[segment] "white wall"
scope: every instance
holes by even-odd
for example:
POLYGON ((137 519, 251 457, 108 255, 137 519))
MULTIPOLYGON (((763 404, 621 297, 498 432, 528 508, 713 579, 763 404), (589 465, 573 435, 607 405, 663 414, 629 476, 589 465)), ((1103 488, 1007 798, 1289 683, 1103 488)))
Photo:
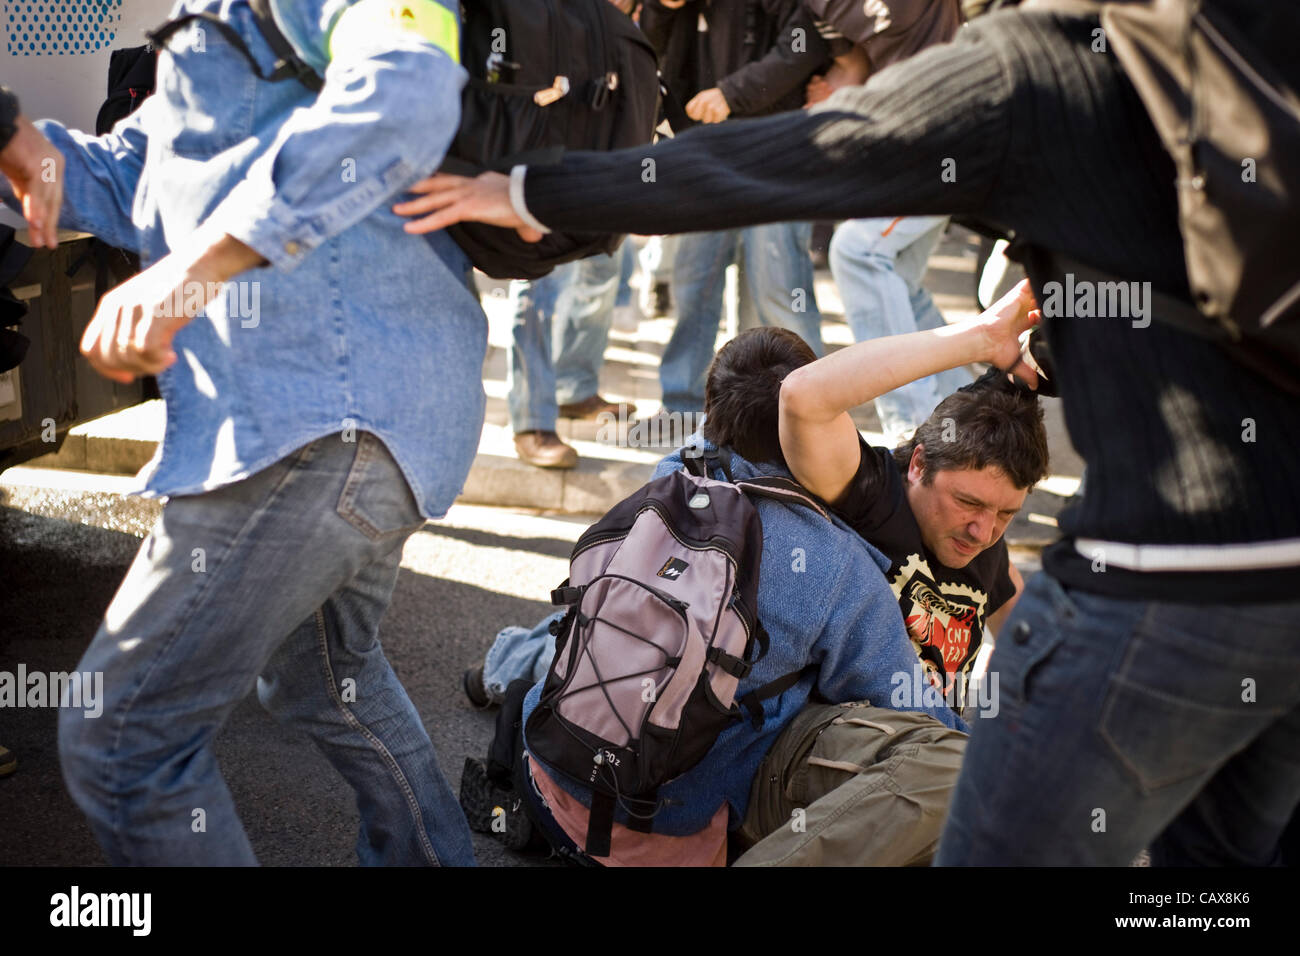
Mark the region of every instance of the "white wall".
MULTIPOLYGON (((25 114, 31 118, 54 118, 74 127, 93 132, 95 117, 106 96, 109 60, 112 49, 145 44, 143 32, 166 21, 177 0, 58 0, 43 2, 0 2, 0 18, 5 34, 0 50, 0 81, 18 94, 25 114)), ((5 210, 0 220, 17 226, 22 220, 5 210)))

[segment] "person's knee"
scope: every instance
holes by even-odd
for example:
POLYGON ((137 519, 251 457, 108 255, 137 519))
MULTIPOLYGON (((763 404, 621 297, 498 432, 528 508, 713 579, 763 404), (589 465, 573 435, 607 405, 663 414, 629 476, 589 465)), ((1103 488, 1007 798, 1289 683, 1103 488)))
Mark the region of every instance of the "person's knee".
POLYGON ((842 225, 834 232, 828 248, 828 258, 833 275, 837 278, 847 269, 858 267, 873 253, 873 246, 857 224, 850 222, 842 225))

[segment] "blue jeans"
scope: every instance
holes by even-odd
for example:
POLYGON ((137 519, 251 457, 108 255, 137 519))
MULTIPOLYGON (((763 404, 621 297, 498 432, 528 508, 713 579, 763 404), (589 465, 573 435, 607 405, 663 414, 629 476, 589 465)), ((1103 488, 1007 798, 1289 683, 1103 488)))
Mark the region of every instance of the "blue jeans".
POLYGON ((1032 578, 994 648, 989 671, 1000 674, 1000 712, 974 729, 936 860, 937 865, 1126 865, 1148 845, 1155 865, 1261 865, 1275 862, 1278 840, 1300 798, 1300 643, 1296 639, 1300 600, 1268 604, 1202 605, 1108 598, 1065 588, 1043 572, 1032 578))
POLYGON ((670 412, 703 412, 707 369, 713 357, 725 290, 725 270, 737 258, 759 325, 789 328, 804 338, 818 356, 823 354, 820 329, 821 318, 814 295, 814 273, 808 247, 812 228, 810 223, 779 223, 728 231, 679 235, 671 283, 678 318, 662 357, 660 373, 664 409, 670 412))
POLYGON ((498 702, 504 698, 506 689, 513 680, 522 679, 535 683, 545 678, 555 651, 555 637, 549 632, 549 623, 563 617, 563 611, 547 616, 531 629, 514 626, 507 627, 500 631, 488 651, 484 660, 483 682, 490 698, 498 702))
MULTIPOLYGON (((856 341, 943 327, 946 323, 922 284, 929 257, 948 220, 943 217, 911 217, 858 219, 845 222, 835 232, 829 250, 830 267, 841 294, 848 323, 856 341)), ((966 370, 959 368, 922 378, 876 398, 875 408, 883 429, 892 444, 903 439, 928 418, 940 400, 972 380, 966 370)))
POLYGON ((624 252, 632 252, 627 242, 611 256, 603 253, 574 263, 573 277, 557 302, 553 337, 557 401, 561 404, 577 403, 599 392, 599 374, 602 367, 615 305, 621 294, 621 276, 624 269, 624 252))
POLYGON ((577 262, 563 264, 539 280, 511 282, 511 300, 514 317, 508 377, 508 404, 514 433, 533 430, 554 431, 558 415, 558 405, 578 402, 596 394, 620 279, 621 251, 612 256, 601 254, 577 262))
POLYGON ((510 297, 513 316, 512 341, 508 366, 508 406, 512 429, 517 434, 532 430, 555 431, 558 414, 558 404, 556 398, 556 372, 553 358, 552 321, 557 302, 572 277, 573 263, 560 266, 541 279, 511 281, 510 297))
POLYGON ((618 274, 617 293, 614 303, 614 307, 624 307, 631 304, 633 297, 633 292, 630 282, 638 266, 637 252, 633 244, 629 239, 625 239, 613 258, 618 261, 618 274))
POLYGON ((361 820, 357 849, 362 864, 474 865, 467 821, 441 772, 421 718, 391 669, 378 640, 379 623, 394 590, 403 543, 423 522, 410 488, 385 446, 370 433, 322 437, 247 479, 204 494, 170 498, 113 600, 78 669, 104 672, 104 710, 96 720, 68 708, 60 712, 59 749, 65 780, 111 863, 119 865, 251 865, 257 862, 217 764, 212 742, 233 710, 256 687, 260 701, 279 721, 307 733, 355 791, 361 820))

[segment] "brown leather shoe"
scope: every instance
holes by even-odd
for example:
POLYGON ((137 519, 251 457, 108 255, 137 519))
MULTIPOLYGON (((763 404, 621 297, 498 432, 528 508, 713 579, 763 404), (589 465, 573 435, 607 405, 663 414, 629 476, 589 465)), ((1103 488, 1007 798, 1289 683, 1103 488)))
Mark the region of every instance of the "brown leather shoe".
POLYGON ((514 441, 518 457, 525 462, 540 468, 571 469, 578 464, 578 454, 576 450, 562 441, 555 431, 529 431, 514 435, 514 441))
POLYGON ((559 405, 558 414, 563 418, 585 420, 594 420, 599 418, 601 414, 606 413, 618 417, 621 409, 628 420, 635 420, 636 407, 634 403, 616 403, 608 401, 598 394, 594 394, 578 402, 559 405))

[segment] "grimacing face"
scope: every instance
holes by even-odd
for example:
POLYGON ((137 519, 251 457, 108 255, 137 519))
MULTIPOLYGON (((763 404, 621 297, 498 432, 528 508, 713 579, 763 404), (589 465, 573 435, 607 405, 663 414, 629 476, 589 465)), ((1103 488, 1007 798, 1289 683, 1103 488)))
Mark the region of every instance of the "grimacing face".
POLYGON ((921 531, 923 542, 942 564, 953 569, 963 568, 979 554, 1000 540, 1008 524, 1023 505, 1028 492, 1028 488, 1017 488, 1003 470, 997 467, 946 469, 935 471, 928 485, 922 481, 925 471, 923 446, 917 445, 909 463, 906 494, 921 531))

